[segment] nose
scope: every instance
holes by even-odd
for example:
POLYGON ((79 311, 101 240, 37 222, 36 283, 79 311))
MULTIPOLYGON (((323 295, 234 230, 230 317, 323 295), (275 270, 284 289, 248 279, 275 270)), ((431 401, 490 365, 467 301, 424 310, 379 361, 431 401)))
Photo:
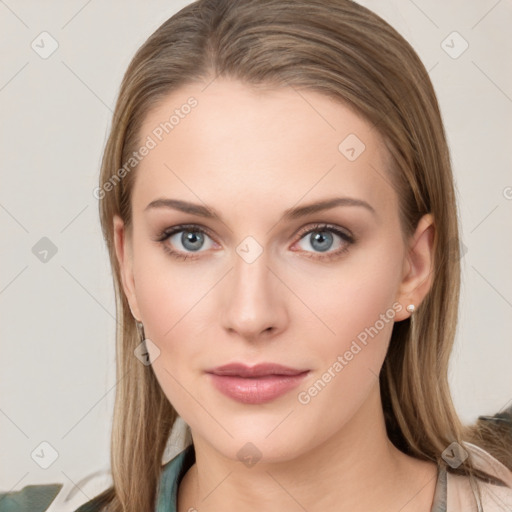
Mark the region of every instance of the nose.
POLYGON ((269 265, 267 254, 265 251, 254 261, 250 263, 235 253, 234 267, 227 277, 227 281, 222 293, 220 315, 223 327, 231 336, 235 335, 249 341, 256 341, 263 338, 268 339, 283 331, 288 320, 287 310, 285 304, 286 298, 284 294, 285 288, 269 265))

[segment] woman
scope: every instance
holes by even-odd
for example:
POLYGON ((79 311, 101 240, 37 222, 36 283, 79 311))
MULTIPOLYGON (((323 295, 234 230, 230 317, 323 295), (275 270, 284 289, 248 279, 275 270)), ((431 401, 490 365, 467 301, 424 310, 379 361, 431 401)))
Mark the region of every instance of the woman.
POLYGON ((118 380, 111 452, 113 487, 79 509, 119 511, 314 510, 358 511, 505 510, 512 505, 512 477, 505 438, 493 432, 478 443, 479 430, 463 427, 453 407, 446 373, 456 328, 460 274, 457 212, 448 150, 436 96, 426 70, 409 44, 389 25, 366 8, 347 0, 198 0, 167 20, 138 51, 124 76, 95 194, 112 265, 120 325, 117 338, 118 380), (188 447, 162 468, 161 462, 167 440, 178 415, 188 424, 188 447))

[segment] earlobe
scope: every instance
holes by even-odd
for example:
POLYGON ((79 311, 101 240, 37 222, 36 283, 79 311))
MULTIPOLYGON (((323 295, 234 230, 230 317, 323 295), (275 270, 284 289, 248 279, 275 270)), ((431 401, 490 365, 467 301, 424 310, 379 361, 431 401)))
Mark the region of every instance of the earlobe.
POLYGON ((402 320, 410 316, 413 313, 405 308, 410 305, 414 305, 414 310, 418 310, 421 303, 430 290, 433 281, 435 228, 434 220, 432 214, 425 214, 419 221, 415 232, 411 239, 404 264, 404 272, 401 284, 400 284, 398 301, 404 306, 400 313, 396 318, 396 322, 402 320))
POLYGON ((124 222, 118 215, 114 215, 113 221, 114 227, 114 242, 117 260, 119 265, 122 287, 129 303, 132 314, 135 319, 140 320, 140 315, 137 304, 135 293, 135 289, 133 273, 133 265, 130 242, 124 222))

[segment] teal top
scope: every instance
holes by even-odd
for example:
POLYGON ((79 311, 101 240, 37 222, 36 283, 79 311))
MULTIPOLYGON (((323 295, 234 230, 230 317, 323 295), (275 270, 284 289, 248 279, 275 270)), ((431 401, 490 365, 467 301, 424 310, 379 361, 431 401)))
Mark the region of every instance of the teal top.
MULTIPOLYGON (((157 493, 156 507, 155 512, 177 512, 177 501, 178 489, 182 479, 188 470, 195 462, 195 451, 192 443, 163 466, 157 493)), ((44 512, 49 508, 63 484, 53 484, 51 485, 38 485, 26 486, 20 491, 0 494, 0 512, 44 512)), ((431 512, 446 512, 447 480, 446 469, 439 467, 434 499, 431 512)), ((100 504, 95 497, 78 508, 75 512, 99 512, 101 508, 100 504)))
POLYGON ((192 443, 170 461, 164 465, 161 476, 155 512, 177 512, 177 505, 178 487, 185 474, 188 470, 195 462, 195 450, 192 443))

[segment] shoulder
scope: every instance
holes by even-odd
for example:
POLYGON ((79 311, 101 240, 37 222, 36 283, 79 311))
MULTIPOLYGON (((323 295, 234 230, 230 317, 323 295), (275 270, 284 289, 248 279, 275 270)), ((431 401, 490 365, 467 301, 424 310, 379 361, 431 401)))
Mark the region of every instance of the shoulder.
MULTIPOLYGON (((27 485, 20 490, 7 492, 0 492, 0 512, 104 512, 114 493, 111 474, 106 469, 89 475, 77 482, 56 483, 40 485, 27 485)), ((195 453, 192 444, 177 454, 162 467, 162 472, 159 491, 160 498, 165 500, 169 496, 175 497, 179 482, 183 475, 195 460, 195 453)))
POLYGON ((13 491, 5 493, 0 493, 0 512, 42 512, 48 510, 51 505, 55 500, 63 488, 63 484, 49 484, 47 485, 29 485, 18 491, 13 491))
MULTIPOLYGON (((64 484, 60 483, 56 484, 28 485, 17 491, 5 492, 0 492, 0 512, 101 512, 104 503, 100 495, 93 499, 87 498, 90 494, 85 495, 88 501, 84 504, 84 494, 77 493, 77 487, 71 482, 64 484)), ((89 485, 88 492, 92 491, 89 485)))
POLYGON ((0 512, 101 512, 105 502, 105 496, 111 488, 111 476, 107 470, 101 470, 90 474, 76 482, 55 483, 39 485, 28 485, 19 490, 7 492, 0 492, 0 512))
MULTIPOLYGON (((481 495, 483 510, 487 512, 502 512, 506 510, 512 510, 512 471, 490 454, 478 446, 471 443, 464 443, 464 447, 474 466, 502 483, 478 480, 478 489, 481 495)), ((475 501, 476 491, 472 486, 468 477, 447 472, 447 510, 459 511, 478 511, 475 501)))

